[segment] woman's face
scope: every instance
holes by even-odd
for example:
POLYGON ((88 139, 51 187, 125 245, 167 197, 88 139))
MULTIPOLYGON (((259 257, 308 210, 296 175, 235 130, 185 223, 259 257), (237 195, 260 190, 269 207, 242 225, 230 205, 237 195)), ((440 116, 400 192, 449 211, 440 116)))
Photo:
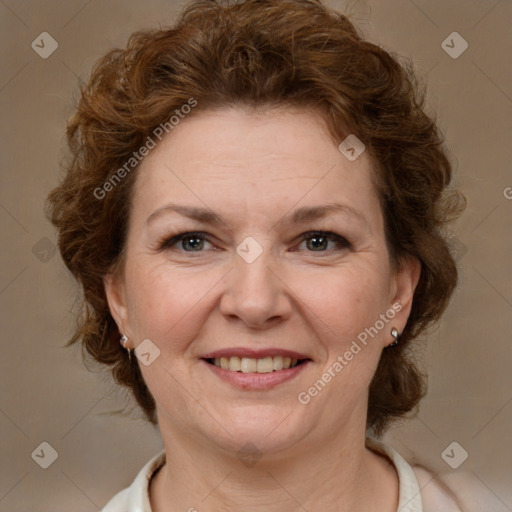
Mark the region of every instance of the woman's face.
POLYGON ((383 348, 392 342, 391 328, 404 329, 418 272, 417 264, 407 264, 398 274, 391 270, 385 239, 383 217, 370 175, 370 163, 365 152, 351 162, 339 151, 316 114, 305 111, 270 111, 264 115, 233 108, 201 113, 183 121, 141 163, 135 185, 124 268, 115 279, 105 279, 111 310, 121 330, 135 347, 147 340, 138 354, 143 376, 156 402, 161 434, 188 438, 207 446, 237 451, 249 442, 262 452, 307 448, 343 432, 365 430, 368 388, 383 348), (289 358, 300 362, 292 369, 279 369, 289 358))

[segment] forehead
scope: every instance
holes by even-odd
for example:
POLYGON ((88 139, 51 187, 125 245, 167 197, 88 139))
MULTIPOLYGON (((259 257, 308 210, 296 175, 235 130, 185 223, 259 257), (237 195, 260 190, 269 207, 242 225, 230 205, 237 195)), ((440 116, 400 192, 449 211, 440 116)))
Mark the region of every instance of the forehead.
POLYGON ((339 202, 360 210, 375 223, 379 223, 380 212, 377 195, 371 179, 371 162, 364 152, 352 162, 346 158, 332 139, 320 114, 306 110, 273 110, 258 112, 235 108, 198 112, 182 121, 142 162, 137 172, 133 208, 137 216, 149 216, 156 209, 170 202, 205 207, 234 216, 239 219, 241 215, 250 213, 253 218, 281 214, 293 207, 339 202))

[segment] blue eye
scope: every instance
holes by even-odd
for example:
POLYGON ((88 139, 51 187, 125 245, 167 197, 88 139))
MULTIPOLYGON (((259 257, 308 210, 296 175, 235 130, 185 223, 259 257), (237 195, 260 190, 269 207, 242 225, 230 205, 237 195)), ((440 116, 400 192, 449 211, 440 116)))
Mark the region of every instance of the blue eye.
POLYGON ((181 233, 168 239, 164 239, 160 245, 159 243, 159 249, 168 249, 173 248, 179 242, 181 242, 181 249, 185 252, 200 252, 204 245, 206 238, 203 233, 197 232, 189 232, 185 233, 181 233), (186 249, 186 247, 191 247, 191 250, 186 249))
POLYGON ((329 242, 333 242, 336 249, 346 249, 351 248, 351 244, 343 237, 331 232, 316 231, 314 232, 310 232, 303 234, 302 241, 311 241, 311 243, 307 244, 308 248, 312 248, 312 252, 327 252, 329 242))
MULTIPOLYGON (((312 252, 327 252, 331 250, 338 250, 349 249, 353 246, 345 238, 332 232, 318 231, 304 233, 301 237, 301 244, 308 241, 307 248, 312 252), (329 243, 333 243, 334 247, 329 248, 329 243)), ((180 250, 184 252, 201 252, 205 247, 205 243, 210 243, 207 238, 206 234, 201 232, 185 232, 169 238, 164 238, 158 245, 159 250, 173 249, 180 250), (178 242, 182 245, 177 246, 178 242)))

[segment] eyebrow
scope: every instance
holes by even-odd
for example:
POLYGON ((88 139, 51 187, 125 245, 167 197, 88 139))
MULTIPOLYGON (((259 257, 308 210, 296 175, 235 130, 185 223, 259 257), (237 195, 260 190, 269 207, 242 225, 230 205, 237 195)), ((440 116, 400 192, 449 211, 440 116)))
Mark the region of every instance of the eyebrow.
MULTIPOLYGON (((367 224, 367 219, 361 212, 349 205, 337 203, 327 203, 329 204, 319 206, 303 207, 289 213, 282 217, 276 224, 282 223, 294 225, 308 222, 326 217, 330 214, 339 213, 345 213, 357 218, 367 224)), ((174 212, 196 221, 217 226, 223 224, 228 225, 221 216, 209 209, 186 205, 182 205, 174 203, 169 203, 159 208, 150 214, 146 220, 146 225, 166 213, 174 212)))

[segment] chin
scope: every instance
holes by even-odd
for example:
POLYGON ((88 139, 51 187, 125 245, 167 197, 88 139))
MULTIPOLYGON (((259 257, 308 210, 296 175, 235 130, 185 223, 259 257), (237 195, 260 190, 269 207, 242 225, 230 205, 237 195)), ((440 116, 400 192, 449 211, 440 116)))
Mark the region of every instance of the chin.
POLYGON ((281 403, 279 406, 273 405, 245 406, 241 405, 235 406, 227 406, 225 411, 217 411, 216 417, 223 417, 222 427, 216 423, 208 425, 208 430, 204 430, 202 435, 208 438, 210 442, 231 453, 235 453, 239 456, 243 456, 244 452, 256 451, 259 455, 271 454, 291 448, 307 434, 307 426, 305 422, 301 421, 297 413, 284 408, 281 403))

